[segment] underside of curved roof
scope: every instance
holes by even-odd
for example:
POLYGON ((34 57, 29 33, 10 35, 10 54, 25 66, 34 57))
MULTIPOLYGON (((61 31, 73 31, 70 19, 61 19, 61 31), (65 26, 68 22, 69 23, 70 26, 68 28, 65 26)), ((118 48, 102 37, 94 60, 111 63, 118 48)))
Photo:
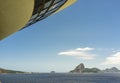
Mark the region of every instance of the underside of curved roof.
POLYGON ((77 0, 0 0, 0 39, 2 39, 6 37, 15 32, 25 28, 39 21, 44 19, 52 14, 53 14, 62 10, 70 5, 76 1, 77 0))

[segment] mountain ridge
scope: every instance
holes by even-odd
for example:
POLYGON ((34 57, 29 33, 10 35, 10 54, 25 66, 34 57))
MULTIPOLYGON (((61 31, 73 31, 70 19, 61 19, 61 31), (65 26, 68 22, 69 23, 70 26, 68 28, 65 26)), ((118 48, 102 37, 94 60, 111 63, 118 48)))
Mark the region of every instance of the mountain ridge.
POLYGON ((95 67, 93 68, 85 68, 85 65, 83 63, 79 64, 79 65, 74 68, 76 69, 71 70, 70 73, 115 73, 120 72, 120 70, 119 69, 115 67, 107 68, 103 70, 100 69, 95 67))

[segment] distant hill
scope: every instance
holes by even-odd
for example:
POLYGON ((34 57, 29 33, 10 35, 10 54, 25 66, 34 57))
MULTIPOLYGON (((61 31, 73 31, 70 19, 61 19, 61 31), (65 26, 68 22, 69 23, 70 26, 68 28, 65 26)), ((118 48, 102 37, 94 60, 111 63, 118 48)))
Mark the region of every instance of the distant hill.
POLYGON ((101 72, 101 70, 97 68, 85 68, 83 72, 84 73, 97 73, 101 72))
POLYGON ((78 65, 74 70, 70 71, 70 73, 101 73, 99 72, 106 73, 113 73, 120 72, 120 70, 118 68, 114 67, 105 69, 106 70, 102 70, 98 68, 85 68, 84 64, 82 63, 78 65))
POLYGON ((120 70, 118 68, 114 67, 110 68, 108 68, 104 70, 101 71, 108 73, 110 72, 111 73, 117 72, 120 72, 120 70))
POLYGON ((25 72, 12 70, 8 70, 6 69, 0 68, 0 74, 7 73, 25 73, 25 72))

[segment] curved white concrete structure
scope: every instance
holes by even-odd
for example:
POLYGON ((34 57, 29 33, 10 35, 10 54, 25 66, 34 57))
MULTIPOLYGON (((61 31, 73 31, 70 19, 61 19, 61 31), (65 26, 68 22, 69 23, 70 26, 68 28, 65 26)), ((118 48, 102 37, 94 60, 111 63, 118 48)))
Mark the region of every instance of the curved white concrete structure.
POLYGON ((52 14, 56 13, 60 11, 74 3, 77 0, 0 0, 0 40, 6 37, 15 32, 25 28, 28 26, 29 26, 43 19, 44 19, 52 14))

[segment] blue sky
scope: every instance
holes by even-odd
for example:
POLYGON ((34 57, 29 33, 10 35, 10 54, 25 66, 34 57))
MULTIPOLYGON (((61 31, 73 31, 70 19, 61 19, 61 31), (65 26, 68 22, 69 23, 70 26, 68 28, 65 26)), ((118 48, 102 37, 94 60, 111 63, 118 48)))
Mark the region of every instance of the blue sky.
POLYGON ((103 69, 107 67, 110 67, 115 66, 119 68, 120 68, 119 63, 120 65, 120 37, 119 39, 120 31, 120 10, 119 12, 120 4, 119 6, 120 0, 78 0, 75 4, 64 10, 41 21, 27 28, 12 35, 1 41, 0 42, 0 67, 11 69, 27 71, 44 72, 48 72, 53 70, 59 72, 65 72, 69 71, 74 68, 74 67, 80 63, 84 63, 86 67, 97 67, 103 69))

